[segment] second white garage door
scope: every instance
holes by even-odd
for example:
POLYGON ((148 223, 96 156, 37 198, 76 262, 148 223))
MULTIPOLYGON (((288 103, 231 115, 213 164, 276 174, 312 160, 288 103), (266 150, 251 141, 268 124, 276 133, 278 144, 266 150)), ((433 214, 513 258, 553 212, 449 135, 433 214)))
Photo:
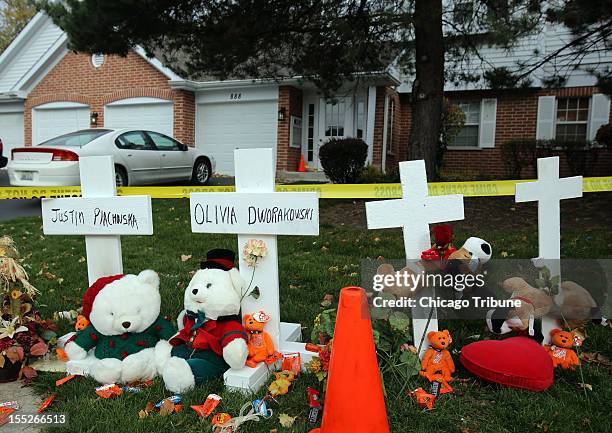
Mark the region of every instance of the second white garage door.
POLYGON ((112 128, 129 128, 147 130, 158 132, 173 137, 174 110, 172 101, 152 98, 131 98, 113 102, 106 105, 104 114, 105 118, 104 123, 105 127, 112 128))
POLYGON ((234 149, 243 148, 249 148, 276 147, 277 133, 277 118, 278 102, 274 101, 264 101, 200 104, 197 108, 197 146, 207 154, 213 156, 216 162, 216 174, 234 175, 234 149))

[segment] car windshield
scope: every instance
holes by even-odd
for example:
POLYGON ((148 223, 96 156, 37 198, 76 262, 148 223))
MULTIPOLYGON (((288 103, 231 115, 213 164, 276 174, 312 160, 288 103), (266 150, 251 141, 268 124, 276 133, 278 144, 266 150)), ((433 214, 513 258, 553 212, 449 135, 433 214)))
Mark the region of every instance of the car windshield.
POLYGON ((102 136, 112 131, 111 130, 105 129, 99 129, 95 130, 84 130, 71 133, 56 137, 39 144, 38 146, 47 147, 54 146, 58 146, 81 147, 102 136))

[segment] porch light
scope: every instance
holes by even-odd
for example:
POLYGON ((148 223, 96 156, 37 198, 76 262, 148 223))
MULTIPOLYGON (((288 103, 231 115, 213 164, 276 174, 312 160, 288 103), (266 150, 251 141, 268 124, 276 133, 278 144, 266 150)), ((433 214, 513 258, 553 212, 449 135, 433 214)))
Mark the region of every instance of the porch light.
POLYGON ((90 125, 95 127, 96 126, 97 126, 98 119, 99 115, 97 112, 92 112, 90 118, 90 125))
POLYGON ((278 112, 278 121, 284 121, 286 117, 286 111, 285 107, 281 107, 278 112))

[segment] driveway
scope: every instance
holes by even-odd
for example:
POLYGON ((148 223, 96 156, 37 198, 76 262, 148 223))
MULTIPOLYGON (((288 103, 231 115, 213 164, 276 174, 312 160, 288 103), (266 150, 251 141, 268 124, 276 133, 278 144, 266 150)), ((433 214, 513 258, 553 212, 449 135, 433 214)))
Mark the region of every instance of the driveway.
MULTIPOLYGON (((34 200, 0 200, 0 221, 13 219, 19 217, 28 217, 41 216, 41 211, 40 200, 36 199, 34 200)), ((6 169, 0 169, 0 187, 10 186, 6 169)))
MULTIPOLYGON (((41 216, 41 211, 40 200, 36 199, 37 200, 0 200, 0 221, 13 219, 19 217, 28 217, 41 216)), ((229 177, 212 177, 209 185, 223 186, 222 185, 234 185, 234 179, 229 177)), ((6 169, 0 169, 0 187, 10 186, 6 169)), ((181 185, 176 183, 172 186, 181 185)))

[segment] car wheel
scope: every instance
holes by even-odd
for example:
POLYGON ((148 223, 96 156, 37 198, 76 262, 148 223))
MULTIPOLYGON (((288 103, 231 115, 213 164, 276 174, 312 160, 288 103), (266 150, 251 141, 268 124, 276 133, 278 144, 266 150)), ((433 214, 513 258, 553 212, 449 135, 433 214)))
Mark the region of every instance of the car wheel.
POLYGON ((124 168, 119 166, 115 166, 115 172, 116 186, 119 187, 124 187, 128 186, 128 179, 127 174, 124 168))
POLYGON ((208 184, 211 174, 211 167, 210 162, 204 159, 200 159, 196 161, 193 169, 192 182, 198 185, 204 185, 208 184))

